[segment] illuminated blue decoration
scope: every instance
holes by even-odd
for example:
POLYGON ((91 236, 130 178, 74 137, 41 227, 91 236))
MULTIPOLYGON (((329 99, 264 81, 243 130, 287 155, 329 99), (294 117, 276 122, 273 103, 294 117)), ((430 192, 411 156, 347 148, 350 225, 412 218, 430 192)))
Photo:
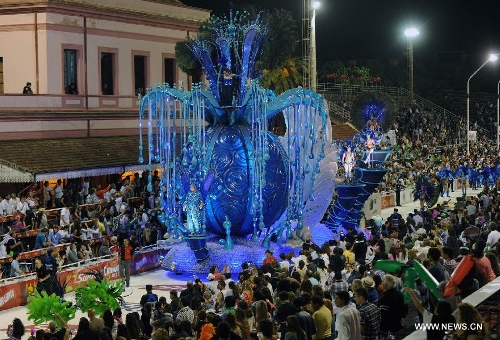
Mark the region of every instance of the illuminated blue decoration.
MULTIPOLYGON (((161 181, 162 219, 172 225, 171 232, 185 236, 185 229, 178 225, 183 219, 182 209, 191 185, 195 185, 204 203, 200 218, 201 230, 223 236, 250 236, 255 241, 264 235, 264 244, 270 241, 269 235, 285 234, 277 238, 283 242, 292 236, 292 228, 300 230, 306 226, 315 226, 324 214, 332 194, 336 172, 336 150, 330 145, 331 125, 322 97, 308 89, 297 88, 276 96, 272 91, 259 87, 255 62, 267 30, 258 19, 250 21, 247 14, 237 12, 228 18, 211 18, 206 26, 212 33, 209 39, 196 39, 189 47, 202 64, 208 84, 195 84, 189 92, 160 84, 148 89, 146 95, 140 99, 140 124, 147 123, 150 178, 154 166, 162 169, 161 181), (284 137, 278 137, 268 130, 269 121, 280 112, 284 115, 287 129, 284 137), (230 105, 222 100, 223 87, 229 84, 222 74, 225 69, 232 76, 233 96, 230 105), (230 231, 225 224, 226 216, 230 224, 230 231)), ((188 229, 192 232, 191 222, 197 218, 188 216, 188 229)))

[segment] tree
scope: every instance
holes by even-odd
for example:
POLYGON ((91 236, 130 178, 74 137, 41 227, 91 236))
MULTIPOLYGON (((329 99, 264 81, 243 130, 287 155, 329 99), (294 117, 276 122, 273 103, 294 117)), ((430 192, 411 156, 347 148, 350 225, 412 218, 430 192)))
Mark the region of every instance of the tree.
POLYGON ((294 56, 299 42, 299 35, 296 21, 293 18, 291 12, 286 10, 276 8, 272 10, 264 13, 264 22, 268 27, 268 38, 263 45, 263 54, 261 59, 262 69, 272 69, 281 68, 287 61, 290 57, 294 56))
POLYGON ((265 70, 261 79, 261 85, 265 88, 273 90, 276 94, 280 94, 290 89, 298 87, 302 84, 302 64, 300 58, 288 57, 279 67, 269 70, 265 70))
POLYGON ((201 75, 202 72, 201 65, 197 59, 193 56, 192 52, 188 46, 192 39, 188 38, 185 41, 176 43, 175 50, 176 62, 179 67, 182 71, 188 75, 196 77, 201 75))

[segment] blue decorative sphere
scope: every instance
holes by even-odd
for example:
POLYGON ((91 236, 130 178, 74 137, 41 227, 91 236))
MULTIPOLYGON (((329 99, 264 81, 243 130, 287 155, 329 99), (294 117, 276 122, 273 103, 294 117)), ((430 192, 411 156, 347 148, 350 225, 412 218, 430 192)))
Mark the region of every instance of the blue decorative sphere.
MULTIPOLYGON (((206 213, 206 227, 208 231, 220 235, 225 235, 224 224, 226 214, 231 222, 231 235, 244 236, 253 233, 254 223, 251 214, 258 207, 252 207, 252 179, 255 169, 251 155, 252 150, 251 137, 252 132, 249 126, 236 124, 231 126, 215 125, 208 128, 206 132, 206 164, 202 165, 214 172, 215 176, 208 190, 205 203, 206 213)), ((259 179, 263 181, 264 187, 262 201, 262 208, 265 226, 269 227, 282 215, 286 208, 288 196, 288 163, 285 151, 274 134, 267 133, 268 158, 266 162, 265 175, 259 179)), ((254 218, 259 216, 258 210, 254 218)))

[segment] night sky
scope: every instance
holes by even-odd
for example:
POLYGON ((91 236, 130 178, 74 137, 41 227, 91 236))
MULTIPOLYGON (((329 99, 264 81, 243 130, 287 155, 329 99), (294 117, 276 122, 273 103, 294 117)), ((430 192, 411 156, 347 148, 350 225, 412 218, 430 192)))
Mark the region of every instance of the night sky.
MULTIPOLYGON (((500 0, 334 0, 323 0, 317 15, 318 64, 331 60, 399 58, 406 52, 406 38, 403 33, 405 28, 412 26, 419 28, 420 34, 414 41, 414 55, 416 60, 432 61, 439 52, 461 51, 479 63, 487 58, 487 54, 491 52, 500 53, 500 0)), ((296 19, 300 30, 302 0, 233 0, 235 8, 240 8, 245 4, 251 4, 261 8, 280 7, 291 11, 296 19)), ((187 5, 210 9, 216 14, 227 13, 229 6, 229 0, 180 0, 187 5)), ((500 77, 500 66, 497 73, 500 77)))

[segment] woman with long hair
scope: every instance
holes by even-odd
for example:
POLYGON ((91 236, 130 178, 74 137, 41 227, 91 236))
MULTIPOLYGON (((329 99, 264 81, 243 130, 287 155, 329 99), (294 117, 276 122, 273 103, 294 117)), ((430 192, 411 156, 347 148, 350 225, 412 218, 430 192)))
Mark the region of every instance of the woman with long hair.
MULTIPOLYGON (((255 320, 254 315, 251 308, 249 308, 249 306, 246 301, 239 301, 237 305, 237 309, 234 311, 238 310, 242 310, 243 311, 247 321, 248 325, 248 326, 252 331, 254 328, 254 322, 255 320)), ((243 328, 239 327, 241 328, 239 329, 244 329, 244 325, 243 328)))
POLYGON ((25 333, 25 328, 22 322, 19 318, 14 318, 11 325, 8 326, 7 332, 8 340, 20 340, 25 333))
POLYGON ((250 339, 251 335, 251 327, 248 321, 247 315, 245 310, 238 307, 235 311, 234 315, 236 324, 239 328, 241 332, 241 336, 243 340, 250 339))
POLYGON ((127 327, 123 324, 119 324, 117 330, 117 338, 121 338, 120 337, 127 339, 125 340, 132 340, 132 339, 129 333, 127 327))
POLYGON ((238 336, 242 337, 242 332, 238 325, 234 314, 227 314, 226 317, 225 321, 229 324, 231 331, 238 335, 238 336))
POLYGON ((258 328, 260 328, 260 332, 262 333, 262 338, 261 336, 260 340, 277 340, 278 338, 273 322, 270 319, 259 321, 258 328))
POLYGON ((152 304, 147 302, 141 312, 141 319, 144 325, 144 334, 148 337, 150 338, 153 330, 152 324, 151 326, 153 312, 152 309, 152 304))
POLYGON ((306 335, 303 329, 300 327, 300 323, 298 319, 295 315, 291 315, 287 317, 286 321, 287 331, 285 335, 285 340, 306 340, 306 335))
POLYGON ((270 320, 270 315, 268 311, 268 307, 266 302, 262 300, 258 300, 256 304, 255 309, 255 322, 257 326, 257 331, 260 332, 260 325, 261 321, 266 320, 270 320))
POLYGON ((140 325, 136 317, 133 313, 128 313, 126 316, 125 320, 125 324, 131 338, 131 339, 135 340, 139 339, 142 334, 141 330, 140 325))
POLYGON ((466 330, 464 329, 457 330, 453 335, 453 339, 458 340, 484 340, 489 339, 489 334, 486 323, 480 314, 474 306, 468 303, 460 303, 457 307, 457 324, 464 324, 468 326, 466 330), (475 327, 471 327, 472 324, 475 327))

